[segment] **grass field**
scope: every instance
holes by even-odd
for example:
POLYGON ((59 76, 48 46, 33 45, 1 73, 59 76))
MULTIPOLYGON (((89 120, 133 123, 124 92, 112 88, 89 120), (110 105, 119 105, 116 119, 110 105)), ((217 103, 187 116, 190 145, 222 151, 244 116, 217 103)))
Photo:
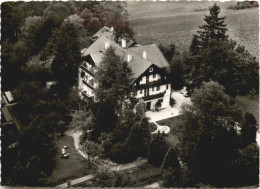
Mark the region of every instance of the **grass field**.
POLYGON ((174 117, 166 119, 159 121, 156 122, 160 125, 164 125, 169 126, 171 130, 165 138, 168 143, 172 146, 174 146, 178 143, 178 139, 176 135, 176 131, 177 127, 181 125, 182 123, 182 121, 181 116, 178 116, 174 117))
POLYGON ((259 124, 259 95, 258 95, 253 96, 253 98, 249 95, 245 96, 238 96, 237 98, 237 102, 242 106, 245 111, 248 111, 252 113, 256 118, 259 124))
POLYGON ((68 181, 66 180, 76 178, 87 175, 89 172, 87 164, 77 151, 74 146, 74 141, 72 137, 68 136, 64 136, 60 138, 59 138, 57 143, 58 147, 58 152, 55 158, 56 164, 51 175, 46 179, 48 185, 54 186, 62 183, 68 181), (70 148, 66 149, 66 153, 70 153, 69 159, 62 159, 61 156, 61 150, 64 145, 68 146, 70 148))
MULTIPOLYGON (((168 2, 170 1, 162 2, 141 2, 133 1, 128 3, 128 10, 131 26, 133 27, 135 34, 135 39, 142 44, 148 44, 152 43, 161 44, 175 43, 178 49, 182 51, 184 50, 188 50, 193 34, 198 30, 198 26, 204 24, 204 15, 208 15, 208 7, 214 3, 209 1, 197 2, 168 2)), ((252 54, 258 58, 258 32, 259 28, 258 24, 259 20, 258 8, 238 10, 228 10, 227 7, 236 3, 237 2, 224 2, 226 3, 216 2, 222 9, 221 16, 226 16, 226 22, 229 36, 240 44, 245 46, 252 54)))

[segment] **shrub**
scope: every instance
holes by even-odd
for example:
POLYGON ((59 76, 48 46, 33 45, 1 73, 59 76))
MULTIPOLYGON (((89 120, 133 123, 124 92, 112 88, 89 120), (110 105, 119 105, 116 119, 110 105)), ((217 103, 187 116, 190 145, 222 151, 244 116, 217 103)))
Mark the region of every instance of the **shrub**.
POLYGON ((170 97, 170 106, 172 107, 176 104, 176 100, 174 98, 170 97))
POLYGON ((150 123, 150 131, 153 132, 157 130, 157 127, 155 123, 150 123))
POLYGON ((159 111, 159 110, 161 106, 161 102, 162 101, 158 100, 155 105, 155 110, 158 111, 159 111))
POLYGON ((158 132, 158 134, 156 134, 149 146, 148 151, 148 162, 153 165, 158 166, 160 166, 161 165, 165 155, 168 149, 168 146, 165 140, 162 135, 158 132))

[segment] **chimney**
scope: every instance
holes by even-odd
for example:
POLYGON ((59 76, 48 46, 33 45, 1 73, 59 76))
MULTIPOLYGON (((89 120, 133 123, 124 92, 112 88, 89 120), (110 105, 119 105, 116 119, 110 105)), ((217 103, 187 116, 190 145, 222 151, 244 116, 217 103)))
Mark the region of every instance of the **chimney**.
POLYGON ((124 39, 122 39, 122 47, 125 48, 126 48, 126 40, 124 39))
POLYGON ((105 42, 105 49, 107 50, 110 46, 110 42, 105 42))
POLYGON ((132 59, 132 55, 131 54, 127 54, 127 62, 129 63, 132 59))
POLYGON ((147 51, 143 51, 143 57, 146 61, 147 57, 147 51))
POLYGON ((114 31, 114 27, 111 27, 110 31, 113 32, 114 31))

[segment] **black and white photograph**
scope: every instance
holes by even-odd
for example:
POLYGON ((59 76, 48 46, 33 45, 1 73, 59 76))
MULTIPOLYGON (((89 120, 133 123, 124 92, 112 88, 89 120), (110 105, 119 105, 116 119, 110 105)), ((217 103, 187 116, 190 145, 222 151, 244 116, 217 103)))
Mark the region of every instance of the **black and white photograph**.
POLYGON ((259 121, 259 1, 167 1, 145 0, 133 1, 6 1, 1 2, 1 182, 2 187, 100 188, 259 188, 259 146, 260 142, 259 121))

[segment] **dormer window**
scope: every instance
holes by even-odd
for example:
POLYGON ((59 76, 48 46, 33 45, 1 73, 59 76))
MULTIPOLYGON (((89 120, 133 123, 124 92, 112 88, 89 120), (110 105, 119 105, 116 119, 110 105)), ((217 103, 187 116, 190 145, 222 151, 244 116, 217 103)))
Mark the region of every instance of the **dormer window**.
POLYGON ((149 72, 153 72, 153 67, 150 67, 149 70, 149 72))

